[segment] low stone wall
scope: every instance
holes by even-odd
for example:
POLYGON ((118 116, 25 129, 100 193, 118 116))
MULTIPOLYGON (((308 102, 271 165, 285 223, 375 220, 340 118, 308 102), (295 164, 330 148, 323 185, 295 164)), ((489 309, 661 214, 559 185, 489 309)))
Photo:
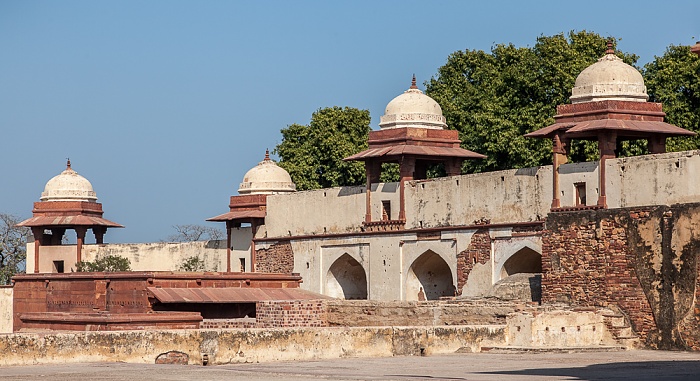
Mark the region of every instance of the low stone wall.
POLYGON ((12 286, 0 286, 0 333, 8 333, 12 332, 12 328, 13 322, 12 323, 13 307, 13 290, 12 286))
POLYGON ((210 364, 305 360, 348 357, 376 357, 402 355, 421 355, 453 353, 459 350, 478 352, 482 346, 497 346, 506 344, 506 328, 502 326, 449 326, 445 327, 391 327, 260 329, 132 331, 110 332, 24 333, 0 335, 0 366, 51 363, 67 363, 113 361, 136 363, 154 363, 159 356, 175 353, 189 364, 202 364, 204 358, 210 364))
POLYGON ((402 301, 387 302, 383 301, 365 301, 331 300, 325 301, 327 310, 328 326, 347 326, 354 327, 365 326, 408 325, 434 326, 457 325, 491 325, 505 324, 507 314, 531 308, 525 304, 486 299, 474 300, 449 300, 412 302, 402 301))

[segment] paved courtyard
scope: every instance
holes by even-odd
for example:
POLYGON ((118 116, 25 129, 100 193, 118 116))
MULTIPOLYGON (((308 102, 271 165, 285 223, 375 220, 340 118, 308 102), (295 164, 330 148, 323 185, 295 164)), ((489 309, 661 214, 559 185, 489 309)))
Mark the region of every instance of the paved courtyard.
POLYGON ((356 358, 314 361, 210 366, 187 366, 115 363, 97 363, 11 367, 0 368, 0 380, 41 380, 72 381, 105 380, 115 381, 138 380, 158 381, 163 380, 178 381, 183 380, 244 380, 257 381, 264 380, 287 381, 312 380, 400 380, 404 381, 427 380, 612 380, 700 380, 700 353, 652 351, 631 351, 625 352, 553 353, 499 354, 488 353, 444 355, 424 357, 403 357, 360 359, 356 358))

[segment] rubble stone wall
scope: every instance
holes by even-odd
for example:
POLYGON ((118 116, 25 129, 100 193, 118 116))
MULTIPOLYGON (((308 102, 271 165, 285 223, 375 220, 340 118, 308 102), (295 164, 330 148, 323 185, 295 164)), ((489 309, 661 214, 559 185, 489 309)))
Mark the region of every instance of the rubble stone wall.
POLYGON ((587 306, 615 306, 628 316, 633 328, 645 345, 651 348, 700 350, 700 305, 698 275, 700 271, 698 257, 700 250, 700 203, 658 206, 549 214, 543 236, 543 266, 542 295, 543 303, 562 302, 587 306))
POLYGON ((270 245, 268 248, 264 248, 256 249, 256 259, 255 272, 278 273, 288 274, 293 272, 294 268, 294 255, 290 241, 286 241, 270 245))

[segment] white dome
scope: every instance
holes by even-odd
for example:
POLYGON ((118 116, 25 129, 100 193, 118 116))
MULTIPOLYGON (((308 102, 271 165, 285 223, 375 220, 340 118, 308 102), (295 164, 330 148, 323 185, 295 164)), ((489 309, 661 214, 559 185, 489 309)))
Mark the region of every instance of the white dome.
POLYGON ((411 127, 416 127, 432 129, 442 129, 446 127, 446 120, 442 113, 442 109, 437 102, 417 88, 414 75, 411 87, 406 91, 389 102, 385 110, 385 115, 381 116, 379 125, 381 129, 385 129, 411 127))
POLYGON ((273 194, 291 192, 295 191, 296 187, 287 171, 279 166, 269 158, 269 151, 266 151, 265 159, 259 163, 245 174, 243 180, 237 192, 242 195, 251 194, 273 194))
POLYGON ((58 175, 49 180, 46 184, 44 190, 41 195, 41 201, 73 201, 96 202, 97 198, 95 193, 91 184, 87 179, 80 175, 71 168, 70 160, 68 160, 66 169, 58 175))
POLYGON ((642 75, 638 70, 624 62, 614 54, 610 43, 606 55, 593 64, 582 71, 577 78, 570 99, 572 103, 577 103, 608 100, 616 100, 646 102, 648 97, 642 75))

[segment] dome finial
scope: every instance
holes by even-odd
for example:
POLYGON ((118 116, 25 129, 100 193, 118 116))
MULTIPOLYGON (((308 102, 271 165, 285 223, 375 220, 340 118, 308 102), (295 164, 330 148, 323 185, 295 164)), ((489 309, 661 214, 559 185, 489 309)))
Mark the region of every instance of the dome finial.
POLYGON ((606 44, 607 48, 605 52, 605 54, 615 54, 615 51, 613 47, 613 40, 611 39, 609 39, 606 44))
POLYGON ((65 169, 72 169, 71 167, 71 163, 69 158, 67 158, 67 165, 66 163, 67 168, 65 169))
POLYGON ((266 161, 270 161, 269 150, 270 149, 266 149, 265 157, 264 160, 266 161))
POLYGON ((413 74, 412 81, 410 88, 411 89, 416 89, 418 88, 416 84, 416 78, 415 74, 413 74))

